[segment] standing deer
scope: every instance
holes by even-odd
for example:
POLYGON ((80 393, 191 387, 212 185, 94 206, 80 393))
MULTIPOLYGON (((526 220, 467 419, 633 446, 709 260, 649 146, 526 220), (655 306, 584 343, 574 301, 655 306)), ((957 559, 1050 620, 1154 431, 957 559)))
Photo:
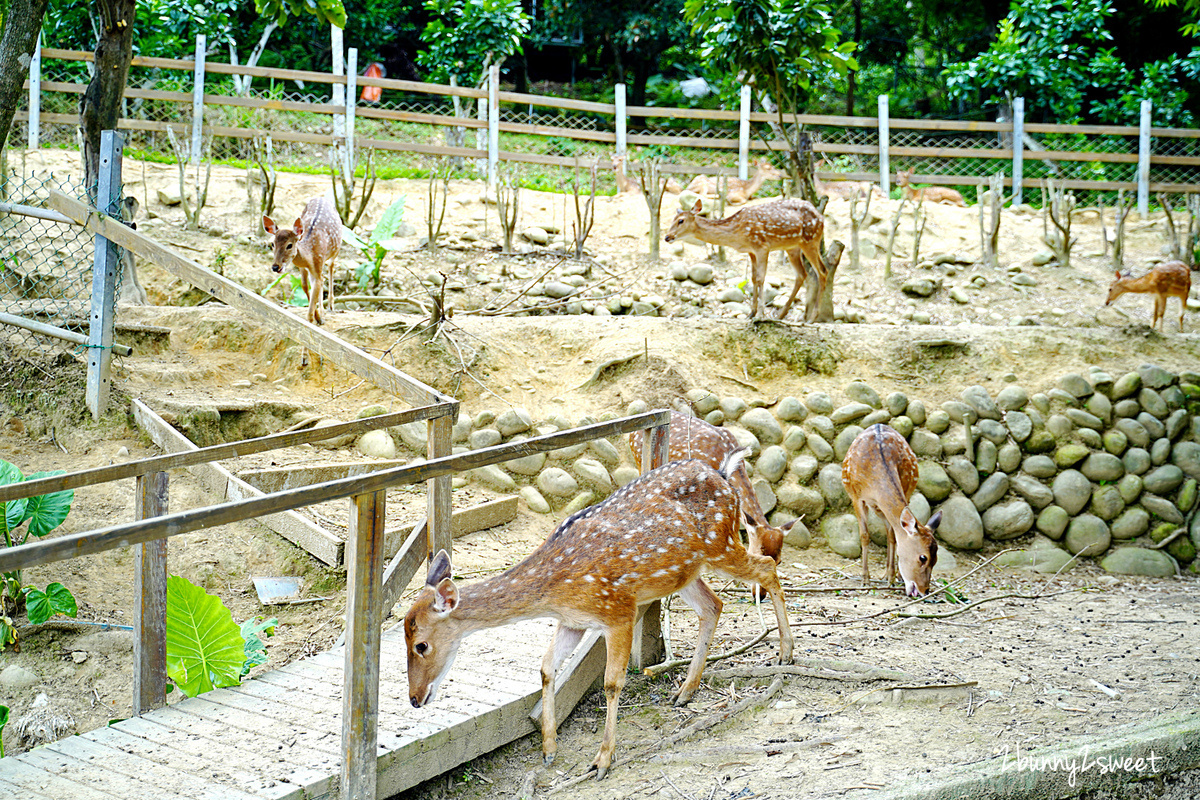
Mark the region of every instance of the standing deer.
MULTIPOLYGON (((668 457, 670 461, 696 459, 718 469, 727 457, 742 448, 730 431, 712 425, 698 418, 672 411, 670 415, 670 431, 668 457)), ((784 535, 794 526, 795 520, 778 527, 772 526, 767 520, 751 484, 744 459, 729 477, 746 521, 748 537, 747 551, 751 554, 769 556, 776 564, 780 563, 784 535)), ((641 467, 641 450, 645 435, 644 431, 636 431, 628 435, 636 466, 641 467)))
POLYGON ((1183 332, 1183 320, 1191 285, 1190 270, 1182 261, 1171 261, 1160 264, 1147 273, 1134 279, 1129 272, 1116 271, 1116 277, 1110 286, 1105 306, 1111 305, 1120 295, 1127 293, 1151 293, 1155 295, 1152 323, 1152 327, 1157 327, 1165 333, 1165 324, 1164 317, 1167 299, 1171 297, 1178 297, 1181 305, 1179 323, 1179 331, 1183 332))
MULTIPOLYGON (((824 218, 807 200, 784 199, 745 208, 722 220, 711 221, 701 215, 702 204, 698 200, 691 210, 679 210, 665 237, 667 243, 686 236, 714 245, 730 247, 750 255, 753 289, 753 317, 762 316, 762 300, 769 253, 775 250, 784 250, 797 273, 792 292, 779 315, 782 320, 790 309, 801 286, 808 277, 801 257, 806 258, 818 277, 818 298, 825 288, 826 268, 819 252, 824 230, 824 218)), ((816 317, 817 309, 815 305, 807 310, 806 318, 810 321, 816 317)))
POLYGON ((279 228, 270 217, 263 216, 264 230, 273 236, 274 257, 272 272, 280 273, 293 262, 301 272, 302 286, 309 299, 308 322, 323 325, 322 311, 323 295, 322 290, 323 268, 328 263, 331 298, 333 282, 333 271, 341 241, 341 221, 328 195, 308 200, 301 217, 297 219, 291 229, 279 228))
POLYGON ((677 592, 700 617, 697 647, 686 678, 674 697, 677 705, 687 703, 696 691, 723 604, 700 577, 705 567, 745 582, 765 585, 772 599, 780 634, 780 662, 791 663, 793 645, 783 595, 771 558, 748 554, 738 538, 737 499, 728 479, 740 464, 744 450, 727 457, 718 471, 697 460, 669 463, 631 482, 603 502, 568 517, 530 556, 504 573, 460 588, 451 578, 450 559, 443 550, 434 558, 427 581, 405 618, 410 703, 417 708, 433 701, 438 687, 452 665, 460 640, 471 632, 529 618, 552 617, 559 620, 554 639, 542 662, 543 709, 541 717, 544 761, 549 764, 556 754, 555 673, 589 628, 603 631, 608 651, 604 680, 607 713, 602 743, 592 765, 600 779, 606 775, 614 756, 618 700, 624 685, 638 606, 677 592))
POLYGON ((897 172, 898 183, 902 190, 906 199, 913 200, 923 200, 933 203, 943 203, 963 207, 967 205, 962 194, 953 188, 934 186, 918 188, 911 186, 910 181, 915 169, 911 169, 897 172))
POLYGON ((741 204, 750 200, 766 180, 777 180, 786 177, 786 173, 773 166, 766 158, 755 161, 756 170, 749 180, 743 180, 736 178, 729 178, 728 183, 727 202, 734 204, 741 204))
POLYGON ((932 570, 937 560, 937 544, 934 534, 942 519, 940 510, 923 526, 907 506, 917 482, 918 471, 916 457, 903 436, 889 426, 876 424, 859 434, 852 443, 842 464, 842 482, 851 500, 859 523, 864 584, 869 582, 868 547, 870 540, 867 524, 868 509, 872 507, 884 517, 887 529, 886 582, 889 587, 894 582, 897 563, 907 596, 924 596, 928 592, 932 570))

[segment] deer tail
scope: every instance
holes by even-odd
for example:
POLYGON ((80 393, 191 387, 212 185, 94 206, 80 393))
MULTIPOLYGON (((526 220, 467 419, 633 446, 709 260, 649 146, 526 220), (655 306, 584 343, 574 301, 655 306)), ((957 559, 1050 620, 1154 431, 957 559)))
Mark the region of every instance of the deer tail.
POLYGON ((723 459, 718 471, 726 481, 730 481, 733 474, 743 462, 746 456, 750 452, 750 448, 741 448, 729 454, 723 459))

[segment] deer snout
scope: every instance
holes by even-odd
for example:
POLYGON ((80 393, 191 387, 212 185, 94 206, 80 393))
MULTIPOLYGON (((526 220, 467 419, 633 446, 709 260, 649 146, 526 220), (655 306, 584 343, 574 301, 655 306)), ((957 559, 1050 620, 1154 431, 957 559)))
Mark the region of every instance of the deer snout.
POLYGON ((905 580, 906 595, 915 598, 924 596, 926 592, 921 590, 916 582, 912 580, 905 580))
POLYGON ((276 273, 279 273, 283 271, 283 266, 277 263, 272 265, 271 270, 276 273))

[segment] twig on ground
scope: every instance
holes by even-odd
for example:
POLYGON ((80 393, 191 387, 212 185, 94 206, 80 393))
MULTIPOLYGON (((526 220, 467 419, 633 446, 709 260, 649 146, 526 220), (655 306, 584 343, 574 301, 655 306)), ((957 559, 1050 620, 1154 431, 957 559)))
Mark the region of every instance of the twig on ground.
POLYGON ((906 672, 850 662, 820 659, 800 659, 805 663, 734 668, 705 673, 708 680, 720 680, 744 677, 754 678, 784 675, 793 675, 826 679, 852 681, 897 680, 912 680, 913 676, 906 672))
POLYGON ((1043 599, 1069 593, 1081 591, 1083 589, 1068 589, 1051 593, 1024 594, 1013 592, 987 597, 959 607, 953 611, 944 613, 934 613, 930 614, 898 611, 897 616, 904 618, 935 619, 943 619, 956 616, 980 605, 998 600, 1009 598, 1026 599, 1043 599))
MULTIPOLYGON (((762 641, 771 633, 777 630, 776 626, 772 627, 750 641, 733 650, 708 656, 705 663, 711 663, 719 660, 723 660, 744 653, 762 641)), ((643 669, 643 674, 651 677, 655 677, 676 668, 690 664, 691 658, 687 659, 678 659, 650 666, 643 669)))

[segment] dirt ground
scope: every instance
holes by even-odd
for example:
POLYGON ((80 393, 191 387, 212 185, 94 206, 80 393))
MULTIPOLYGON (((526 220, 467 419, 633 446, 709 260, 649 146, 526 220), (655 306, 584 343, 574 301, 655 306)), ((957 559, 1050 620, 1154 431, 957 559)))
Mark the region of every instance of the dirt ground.
MULTIPOLYGON (((932 207, 920 251, 947 260, 925 270, 898 256, 885 280, 883 258, 867 258, 856 271, 843 259, 834 304, 861 324, 751 326, 715 298, 746 276, 746 257, 731 253, 709 287, 672 279, 670 264, 692 265, 707 257, 701 246, 663 247, 663 264, 646 258, 646 206, 636 197, 598 198, 588 280, 631 298, 662 297, 672 318, 472 314, 482 304, 545 302, 520 293, 542 275, 571 265, 539 247, 517 258, 495 252, 499 218, 477 182, 452 182, 441 250, 422 250, 427 184, 392 180, 377 186, 364 229, 398 196, 405 196, 408 225, 383 265, 383 292, 410 300, 396 311, 364 305, 330 315, 328 329, 463 401, 465 414, 523 406, 537 419, 624 412, 629 403, 670 404, 696 386, 766 404, 864 379, 882 394, 896 389, 935 405, 978 383, 994 392, 1013 379, 1032 391, 1049 388, 1062 374, 1098 364, 1115 377, 1147 360, 1174 370, 1197 368, 1200 343, 1190 314, 1181 335, 1169 310, 1166 336, 1149 330, 1151 298, 1135 295, 1102 307, 1111 272, 1096 211, 1079 212, 1072 267, 1032 266, 1043 228, 1035 213, 1006 213, 1001 232, 1001 271, 971 265, 979 250, 976 210, 932 207), (429 306, 430 275, 447 277, 447 301, 458 312, 436 332, 418 325, 429 306), (913 276, 939 278, 944 286, 928 299, 909 298, 899 286, 913 276), (965 287, 970 303, 952 300, 952 286, 965 287)), ((959 589, 971 600, 999 598, 948 620, 900 619, 901 594, 878 587, 861 590, 857 566, 821 548, 786 548, 782 568, 799 658, 849 660, 908 674, 901 680, 863 682, 786 675, 777 694, 684 741, 669 741, 673 734, 766 690, 771 678, 709 679, 688 708, 674 709, 666 701, 681 672, 654 678, 631 674, 618 727, 618 763, 604 782, 578 781, 595 753, 603 723, 603 695, 592 693, 562 727, 556 764, 530 777, 541 757, 536 734, 405 793, 413 798, 515 796, 523 786, 585 798, 648 796, 699 798, 870 796, 877 789, 954 764, 1102 735, 1114 727, 1196 704, 1199 598, 1195 577, 1149 580, 1113 578, 1087 562, 1055 578, 978 565, 995 552, 956 554, 957 566, 934 576, 965 577, 959 589), (897 685, 947 684, 930 700, 878 703, 897 685)), ((113 371, 120 394, 169 411, 206 403, 272 410, 248 415, 234 435, 261 435, 304 413, 347 419, 372 402, 403 409, 400 402, 326 362, 301 368, 297 348, 215 303, 151 264, 138 267, 153 306, 122 308, 121 322, 171 328, 170 350, 118 360, 113 371)), ((264 613, 279 617, 278 635, 268 641, 269 667, 327 648, 343 627, 344 576, 253 523, 174 537, 169 568, 220 595, 238 621, 264 613), (257 575, 301 575, 310 604, 264 610, 249 579, 257 575)), ((51 629, 27 634, 19 653, 0 653, 0 668, 18 663, 40 677, 30 688, 0 688, 0 701, 19 718, 41 691, 83 732, 130 713, 132 638, 126 631, 51 629)), ((200 232, 183 230, 181 211, 158 201, 158 190, 179 191, 175 167, 126 161, 126 188, 145 200, 138 229, 258 292, 271 282, 268 252, 239 170, 215 168, 200 232)), ((83 395, 81 368, 77 380, 45 374, 46 390, 61 396, 62 413, 0 407, 0 455, 25 471, 82 468, 153 455, 156 448, 117 417, 95 426, 65 408, 83 395)), ((64 582, 80 600, 80 620, 128 625, 132 620, 131 554, 123 550, 26 571, 26 583, 64 582)), ((530 551, 559 521, 523 510, 515 522, 455 541, 456 573, 468 580, 501 569, 530 551)), ((65 531, 84 531, 133 518, 132 482, 78 490, 65 531)), ((743 592, 729 586, 713 652, 730 650, 761 632, 760 617, 743 592)), ((520 225, 570 231, 574 204, 561 196, 524 191, 520 225)), ((1139 270, 1161 255, 1162 221, 1131 221, 1125 262, 1139 270)), ((327 186, 315 176, 281 174, 277 197, 286 219, 327 186)), ((174 512, 215 502, 188 474, 171 474, 170 508, 174 512)), ((349 457, 310 449, 238 461, 230 469, 349 457)), ((678 655, 690 655, 695 617, 677 600, 671 618, 678 655)), ((774 637, 710 670, 767 665, 778 649, 774 637)), ((25 159, 28 169, 75 170, 75 154, 44 150, 25 159)), ((849 240, 846 203, 829 205, 826 240, 849 240)), ((771 265, 770 284, 789 292, 793 273, 785 261, 771 265)), ((474 485, 455 491, 456 508, 489 496, 474 485)), ((412 519, 420 498, 395 503, 397 520, 412 519)), ((914 606, 929 615, 955 610, 948 602, 914 606)), ((896 239, 911 253, 911 218, 896 239)), ((346 509, 315 511, 336 526, 346 509)), ((358 259, 343 247, 339 277, 358 259)), ((874 201, 885 220, 896 202, 874 201)), ((24 750, 9 729, 7 751, 24 750)))

